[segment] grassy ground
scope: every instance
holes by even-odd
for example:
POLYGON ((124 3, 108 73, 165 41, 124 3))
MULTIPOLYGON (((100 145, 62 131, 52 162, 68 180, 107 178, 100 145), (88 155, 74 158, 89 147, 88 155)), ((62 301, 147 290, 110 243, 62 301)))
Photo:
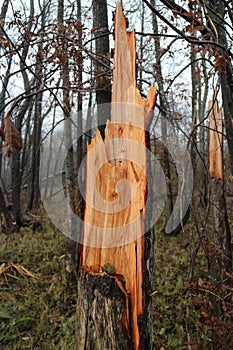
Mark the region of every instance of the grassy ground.
POLYGON ((156 293, 154 297, 154 337, 156 346, 156 350, 172 349, 205 350, 229 350, 233 349, 233 329, 232 288, 222 285, 218 287, 210 281, 208 274, 207 261, 201 245, 195 260, 192 280, 189 282, 190 270, 190 259, 196 245, 198 237, 195 233, 195 226, 191 217, 183 232, 176 237, 166 238, 160 231, 161 228, 157 227, 155 275, 155 285, 156 293))
MULTIPOLYGON (((155 272, 155 285, 156 293, 154 297, 154 336, 156 345, 156 349, 198 349, 198 344, 202 343, 201 339, 206 336, 200 333, 198 325, 199 314, 195 309, 193 305, 192 298, 186 286, 188 280, 190 252, 189 248, 190 238, 189 231, 191 228, 186 228, 185 233, 180 233, 179 237, 166 237, 157 230, 155 272)), ((196 264, 199 277, 206 275, 206 269, 204 256, 200 253, 197 259, 196 264)), ((200 349, 204 349, 202 346, 200 349)))
POLYGON ((9 239, 6 245, 2 244, 0 248, 0 260, 7 263, 12 262, 15 264, 15 268, 11 266, 2 277, 0 281, 0 297, 1 301, 0 316, 0 348, 6 350, 47 349, 66 350, 74 348, 75 303, 76 297, 74 288, 67 288, 65 276, 64 254, 65 238, 62 234, 55 232, 45 223, 42 230, 35 232, 29 229, 21 229, 20 233, 12 235, 9 239), (27 271, 23 270, 23 266, 27 271))
MULTIPOLYGON (((69 350, 74 348, 75 305, 76 299, 76 288, 66 285, 64 256, 66 239, 62 234, 53 230, 46 220, 42 220, 43 228, 35 232, 30 229, 21 229, 20 233, 14 234, 4 243, 4 236, 0 234, 1 241, 0 250, 0 265, 5 272, 0 275, 0 297, 1 301, 0 316, 0 349, 10 350, 43 349, 50 350, 54 349, 69 350)), ((196 294, 186 288, 190 255, 189 248, 192 225, 187 230, 176 238, 168 238, 163 236, 157 227, 156 250, 156 265, 154 301, 154 337, 156 344, 156 349, 187 349, 191 350, 200 349, 212 349, 209 329, 199 323, 202 310, 197 310, 197 303, 196 294)), ((201 251, 197 259, 194 280, 201 282, 207 274, 204 256, 201 251)))

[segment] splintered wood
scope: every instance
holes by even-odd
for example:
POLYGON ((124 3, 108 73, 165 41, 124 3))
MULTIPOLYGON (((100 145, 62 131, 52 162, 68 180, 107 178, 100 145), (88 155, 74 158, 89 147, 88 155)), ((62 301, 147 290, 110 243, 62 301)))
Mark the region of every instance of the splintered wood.
POLYGON ((223 168, 222 141, 223 126, 222 113, 222 109, 219 109, 218 104, 216 97, 216 93, 215 91, 212 101, 209 101, 209 111, 210 121, 209 125, 210 129, 209 140, 209 169, 211 177, 217 180, 223 180, 223 168))
POLYGON ((144 226, 147 191, 147 160, 145 134, 146 125, 150 123, 151 111, 154 106, 156 95, 155 87, 151 86, 147 99, 143 100, 136 86, 136 68, 135 33, 126 31, 126 20, 121 6, 118 1, 115 17, 115 44, 113 80, 111 111, 111 121, 107 122, 104 141, 98 129, 90 145, 88 146, 87 161, 86 191, 83 235, 81 257, 81 270, 87 271, 91 274, 103 275, 109 272, 105 269, 106 265, 114 267, 111 278, 119 279, 119 285, 128 301, 125 321, 125 327, 130 335, 134 349, 140 349, 140 340, 139 319, 143 312, 144 301, 143 280, 145 267, 144 250, 144 226))

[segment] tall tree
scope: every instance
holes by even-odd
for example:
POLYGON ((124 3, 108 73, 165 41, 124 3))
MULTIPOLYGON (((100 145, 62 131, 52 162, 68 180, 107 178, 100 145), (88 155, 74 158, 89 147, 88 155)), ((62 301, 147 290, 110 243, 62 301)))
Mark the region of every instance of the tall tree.
POLYGON ((93 0, 93 29, 95 41, 95 51, 97 60, 94 61, 95 69, 96 91, 96 100, 98 106, 102 105, 97 111, 98 125, 102 136, 104 137, 104 132, 106 121, 110 116, 110 112, 109 105, 111 101, 111 87, 109 75, 110 75, 110 67, 106 69, 106 65, 109 66, 109 36, 108 21, 108 17, 107 0, 93 0))
MULTIPOLYGON (((31 158, 31 166, 29 187, 28 198, 28 209, 38 208, 39 206, 40 189, 39 188, 39 179, 40 157, 40 148, 42 128, 43 118, 43 110, 42 106, 43 100, 43 92, 41 92, 43 77, 43 45, 39 43, 38 47, 38 51, 36 57, 36 66, 35 73, 37 77, 36 86, 36 92, 33 119, 33 128, 31 138, 32 147, 31 158)), ((42 11, 42 31, 44 31, 45 21, 45 17, 42 11)))
MULTIPOLYGON (((2 89, 0 93, 0 122, 2 123, 4 117, 5 109, 5 101, 7 89, 8 86, 10 73, 11 69, 12 59, 12 55, 9 55, 7 66, 7 70, 6 68, 4 79, 3 77, 2 89)), ((3 34, 3 38, 4 37, 4 33, 2 33, 2 29, 4 29, 6 17, 7 12, 9 4, 9 0, 4 0, 4 1, 1 8, 0 17, 0 22, 1 26, 0 29, 0 33, 3 34)), ((0 156, 0 170, 2 165, 2 160, 0 156)), ((0 142, 0 147, 2 144, 2 139, 0 142)))
MULTIPOLYGON (((21 177, 20 175, 21 171, 20 160, 20 156, 18 152, 14 151, 12 158, 12 193, 13 211, 17 222, 19 226, 23 225, 25 224, 25 220, 22 215, 21 210, 21 202, 20 198, 21 190, 21 177)), ((33 20, 35 8, 34 5, 34 0, 30 0, 30 14, 27 26, 24 30, 30 32, 29 38, 24 37, 22 44, 22 52, 20 56, 20 67, 24 85, 25 95, 29 94, 31 87, 31 83, 29 80, 27 69, 27 57, 29 52, 30 46, 30 39, 32 35, 33 20)), ((23 102, 19 109, 15 122, 16 126, 21 133, 24 117, 33 101, 33 99, 26 98, 23 102)))
MULTIPOLYGON (((60 57, 60 64, 61 74, 63 102, 63 114, 66 121, 64 125, 65 145, 67 150, 67 154, 65 166, 65 189, 67 200, 67 209, 72 205, 72 194, 74 187, 74 151, 72 143, 72 124, 70 120, 71 115, 70 84, 69 54, 68 51, 68 41, 66 37, 66 23, 64 23, 64 0, 58 0, 58 12, 57 16, 58 20, 58 33, 63 37, 62 46, 61 44, 62 54, 58 57, 60 57)), ((70 222, 70 228, 69 237, 67 238, 66 261, 66 265, 67 281, 72 282, 76 280, 77 249, 76 241, 77 231, 76 233, 77 228, 71 217, 69 218, 70 222)), ((69 208, 68 210, 68 216, 69 214, 69 208)), ((72 207, 73 211, 75 209, 72 207)))
MULTIPOLYGON (((173 209, 173 201, 172 188, 171 173, 169 155, 167 148, 166 150, 167 139, 168 135, 167 134, 168 121, 172 122, 171 121, 171 117, 169 105, 167 99, 167 95, 164 88, 164 79, 162 71, 161 58, 161 47, 159 33, 158 23, 157 16, 152 12, 152 24, 153 32, 155 35, 154 39, 155 51, 155 78, 158 85, 158 95, 160 110, 161 120, 161 124, 162 146, 160 150, 160 157, 164 172, 167 184, 167 196, 166 207, 165 211, 167 220, 171 217, 173 209)), ((170 235, 176 235, 180 231, 180 227, 171 232, 167 232, 170 235)), ((150 0, 151 6, 156 7, 156 4, 155 0, 150 0)), ((166 227, 164 231, 166 232, 166 227)))
POLYGON ((211 30, 216 42, 217 42, 222 46, 215 49, 215 65, 219 72, 221 85, 223 105, 224 113, 225 125, 228 147, 229 150, 231 171, 233 172, 233 68, 232 63, 233 53, 230 47, 230 41, 227 37, 228 33, 226 26, 227 26, 227 21, 231 20, 231 29, 233 25, 232 16, 231 17, 232 12, 224 1, 211 1, 207 0, 205 1, 209 17, 211 20, 211 30))

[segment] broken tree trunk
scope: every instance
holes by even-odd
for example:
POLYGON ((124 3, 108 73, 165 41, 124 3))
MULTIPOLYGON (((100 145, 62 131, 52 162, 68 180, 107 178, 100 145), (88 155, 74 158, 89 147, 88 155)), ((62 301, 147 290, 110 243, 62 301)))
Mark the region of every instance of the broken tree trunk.
POLYGON ((135 32, 126 32, 126 20, 121 6, 118 1, 115 17, 115 44, 111 115, 111 121, 107 122, 104 141, 98 129, 87 150, 87 165, 84 222, 82 246, 80 253, 76 332, 76 350, 93 349, 125 349, 148 350, 152 349, 152 325, 151 300, 153 269, 153 233, 150 225, 146 225, 146 218, 149 208, 147 201, 148 183, 148 153, 146 149, 146 125, 150 124, 151 111, 154 107, 156 91, 152 85, 145 101, 141 97, 136 85, 136 73, 135 32))

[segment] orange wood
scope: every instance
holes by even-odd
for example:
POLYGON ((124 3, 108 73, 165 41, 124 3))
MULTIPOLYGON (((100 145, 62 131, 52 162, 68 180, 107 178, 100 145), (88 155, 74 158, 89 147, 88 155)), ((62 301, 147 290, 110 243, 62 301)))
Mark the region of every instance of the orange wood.
POLYGON ((83 244, 81 260, 83 268, 94 273, 103 273, 103 266, 108 263, 115 267, 117 274, 122 275, 125 281, 125 291, 129 297, 129 309, 126 323, 130 325, 130 330, 134 345, 134 349, 139 349, 140 336, 138 325, 138 318, 143 312, 143 292, 142 288, 144 265, 144 222, 147 184, 146 179, 147 164, 145 136, 145 126, 149 123, 150 113, 154 106, 156 94, 156 90, 152 85, 149 91, 147 99, 143 100, 136 86, 136 69, 135 32, 126 32, 126 21, 122 7, 118 1, 115 18, 115 43, 111 114, 111 121, 107 122, 104 141, 98 131, 88 147, 87 156, 86 201, 84 220, 83 244), (101 227, 109 228, 109 234, 100 236, 101 227), (113 237, 116 245, 106 248, 113 237), (131 185, 131 191, 129 190, 128 181, 131 185), (122 199, 125 205, 122 210, 122 199), (137 218, 136 225, 132 222, 137 218), (123 140, 128 140, 125 145, 123 140), (127 230, 123 228, 127 225, 127 230), (98 248, 92 247, 98 245, 98 248))

